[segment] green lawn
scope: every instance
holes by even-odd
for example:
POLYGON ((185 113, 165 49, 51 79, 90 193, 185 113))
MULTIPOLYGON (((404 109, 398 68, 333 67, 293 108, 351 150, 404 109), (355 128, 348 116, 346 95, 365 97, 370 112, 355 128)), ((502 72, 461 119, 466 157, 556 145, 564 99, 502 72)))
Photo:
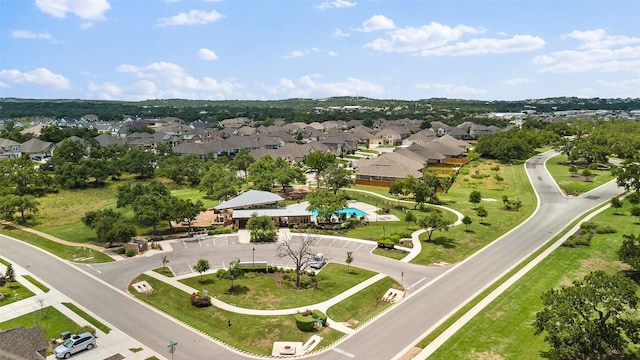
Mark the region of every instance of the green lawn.
POLYGON ((391 250, 391 249, 376 248, 373 250, 373 254, 388 257, 393 259, 400 260, 405 257, 408 253, 404 251, 396 249, 391 250))
MULTIPOLYGON (((592 170, 592 172, 595 176, 591 181, 587 181, 581 176, 571 176, 569 169, 569 165, 565 164, 567 161, 567 156, 562 154, 548 160, 546 164, 547 168, 558 185, 565 194, 574 195, 579 195, 589 191, 615 178, 611 174, 611 170, 592 170)), ((580 174, 583 169, 579 167, 578 174, 580 174)))
POLYGON ((625 208, 618 211, 623 215, 614 215, 610 208, 590 221, 602 224, 615 224, 618 232, 614 234, 595 235, 589 248, 576 248, 560 247, 536 267, 500 296, 452 337, 430 358, 441 359, 495 358, 500 359, 540 359, 540 352, 548 348, 542 336, 535 336, 532 325, 537 311, 541 310, 540 294, 552 288, 570 284, 572 280, 578 279, 592 271, 603 270, 612 273, 629 267, 617 261, 616 252, 621 243, 622 234, 638 232, 636 219, 629 215, 629 204, 625 204, 625 208))
POLYGON ((343 334, 330 328, 326 328, 313 332, 302 332, 296 327, 293 315, 285 316, 253 316, 228 312, 214 307, 197 308, 192 306, 188 294, 161 281, 145 275, 137 277, 138 281, 145 280, 153 287, 154 293, 147 295, 140 294, 131 287, 131 293, 140 299, 207 334, 239 349, 261 355, 270 355, 274 341, 293 341, 306 342, 312 335, 316 334, 324 338, 318 348, 326 346, 340 338, 343 334))
POLYGON ((390 303, 382 301, 381 299, 388 289, 393 288, 398 289, 402 289, 401 285, 392 278, 386 277, 371 285, 359 292, 332 306, 328 309, 327 314, 333 321, 346 322, 348 319, 354 321, 354 325, 365 322, 391 305, 390 303))
POLYGON ((27 298, 35 295, 33 293, 17 281, 10 282, 12 283, 7 282, 4 287, 0 287, 0 293, 4 295, 4 298, 0 302, 0 306, 4 306, 27 298))
POLYGON ((35 279, 30 275, 23 275, 24 280, 25 279, 37 287, 45 293, 50 291, 50 289, 35 279))
POLYGON ((19 326, 23 326, 26 328, 32 327, 36 325, 40 325, 47 339, 55 339, 59 338, 61 332, 68 331, 72 333, 80 326, 53 307, 49 306, 4 322, 0 323, 0 329, 5 330, 14 328, 19 326))
POLYGON ((21 230, 15 228, 9 225, 0 225, 0 233, 20 240, 38 247, 63 259, 76 262, 85 263, 95 263, 110 262, 114 260, 111 257, 103 253, 89 249, 64 245, 41 237, 37 235, 21 230))
POLYGON ((210 295, 215 297, 222 301, 239 307, 257 309, 276 309, 295 308, 307 306, 327 300, 347 290, 361 282, 375 275, 374 272, 351 266, 351 273, 347 273, 347 266, 330 262, 317 274, 318 282, 318 289, 299 290, 277 283, 273 277, 258 273, 247 273, 252 277, 234 280, 234 290, 233 294, 226 293, 231 285, 230 280, 218 279, 215 274, 203 275, 203 284, 199 283, 200 275, 179 281, 198 290, 206 289, 210 295))
POLYGON ((99 321, 72 303, 65 302, 61 303, 68 308, 81 317, 94 327, 102 331, 103 333, 108 334, 111 330, 110 328, 99 321))

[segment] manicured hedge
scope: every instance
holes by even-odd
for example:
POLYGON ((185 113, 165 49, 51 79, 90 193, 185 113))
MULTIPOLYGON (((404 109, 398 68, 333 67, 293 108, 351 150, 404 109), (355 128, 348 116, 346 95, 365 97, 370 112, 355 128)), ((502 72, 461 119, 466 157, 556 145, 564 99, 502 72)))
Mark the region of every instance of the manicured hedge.
POLYGON ((295 317, 297 327, 302 331, 313 331, 314 329, 314 324, 316 320, 312 317, 303 315, 304 314, 296 314, 295 317))

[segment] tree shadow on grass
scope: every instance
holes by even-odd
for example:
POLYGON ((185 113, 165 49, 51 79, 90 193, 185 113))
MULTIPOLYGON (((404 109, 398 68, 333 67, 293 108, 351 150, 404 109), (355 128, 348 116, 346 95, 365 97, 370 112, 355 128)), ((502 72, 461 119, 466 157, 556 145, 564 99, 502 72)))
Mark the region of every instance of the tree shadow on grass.
POLYGON ((227 289, 226 294, 236 296, 244 295, 248 293, 250 289, 246 286, 240 285, 235 285, 231 288, 227 289))
POLYGON ((215 280, 211 278, 203 278, 203 279, 201 282, 199 279, 198 284, 199 285, 211 285, 215 283, 215 280))
POLYGON ((478 224, 489 227, 493 225, 492 224, 487 222, 481 222, 478 224))
POLYGON ((434 239, 430 242, 426 242, 448 249, 455 248, 458 244, 453 238, 441 236, 434 239))
POLYGON ((640 271, 632 270, 634 269, 630 269, 628 270, 621 270, 620 273, 623 276, 630 279, 636 283, 638 285, 640 285, 640 271))

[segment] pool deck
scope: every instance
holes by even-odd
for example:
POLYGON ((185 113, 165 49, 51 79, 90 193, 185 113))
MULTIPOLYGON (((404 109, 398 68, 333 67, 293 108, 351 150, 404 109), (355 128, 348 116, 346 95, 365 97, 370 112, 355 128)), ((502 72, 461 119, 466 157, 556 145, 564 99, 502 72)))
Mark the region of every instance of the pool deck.
MULTIPOLYGON (((376 206, 354 200, 348 200, 347 207, 354 208, 358 209, 366 213, 365 218, 369 222, 392 221, 400 221, 395 215, 391 214, 377 214, 376 210, 378 210, 376 206)), ((290 206, 303 206, 306 208, 308 205, 307 201, 290 206)))

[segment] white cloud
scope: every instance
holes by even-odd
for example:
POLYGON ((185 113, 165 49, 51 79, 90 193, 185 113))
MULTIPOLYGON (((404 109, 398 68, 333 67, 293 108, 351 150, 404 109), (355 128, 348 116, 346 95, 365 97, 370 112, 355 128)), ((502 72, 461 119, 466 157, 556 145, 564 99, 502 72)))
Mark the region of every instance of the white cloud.
POLYGON ((381 30, 391 30, 395 28, 395 25, 393 21, 383 15, 374 15, 363 23, 361 28, 353 29, 362 32, 369 32, 381 30))
POLYGON ((528 78, 514 78, 512 79, 511 79, 506 82, 507 84, 512 86, 529 83, 533 82, 534 81, 528 78))
POLYGON ((306 75, 301 77, 296 81, 286 78, 279 79, 278 85, 266 87, 269 92, 275 96, 294 97, 317 97, 340 96, 371 96, 373 97, 382 95, 386 93, 384 88, 376 84, 353 77, 348 77, 345 81, 339 82, 321 82, 322 76, 316 74, 311 75, 306 75))
POLYGON ((11 34, 12 37, 18 39, 31 39, 48 40, 53 41, 55 40, 53 36, 51 34, 47 33, 35 33, 28 30, 14 30, 11 34))
POLYGON ((447 55, 451 56, 466 55, 493 54, 497 54, 530 51, 538 49, 544 46, 545 42, 542 38, 536 36, 526 35, 516 35, 508 39, 502 39, 482 38, 472 39, 467 42, 459 42, 455 44, 440 47, 433 49, 427 49, 420 52, 420 56, 443 56, 447 55))
POLYGON ((345 0, 332 0, 334 1, 329 1, 323 2, 315 7, 319 8, 317 9, 322 9, 322 10, 326 9, 335 8, 343 8, 352 7, 356 6, 357 2, 352 2, 345 0))
POLYGON ((416 86, 418 89, 429 90, 430 96, 448 96, 459 97, 467 95, 480 95, 488 93, 486 90, 473 88, 465 85, 458 85, 439 83, 432 83, 430 84, 419 84, 416 86))
POLYGON ((8 83, 29 83, 61 89, 66 89, 70 88, 70 82, 68 79, 61 75, 53 73, 45 68, 41 67, 27 72, 22 72, 16 69, 6 70, 7 69, 0 70, 0 79, 8 83))
POLYGON ((302 57, 309 55, 309 54, 323 52, 319 49, 314 47, 314 48, 305 49, 299 50, 294 50, 283 56, 284 59, 290 59, 302 57))
POLYGON ((459 39, 466 34, 474 34, 483 33, 485 29, 461 25, 453 27, 435 22, 416 28, 412 27, 401 28, 391 32, 388 38, 378 38, 364 46, 376 50, 387 52, 417 52, 444 46, 451 42, 459 39))
POLYGON ((610 35, 601 29, 586 31, 576 31, 563 35, 563 39, 572 39, 580 41, 576 49, 556 51, 551 53, 537 56, 533 58, 533 63, 541 66, 539 72, 573 73, 588 72, 628 72, 640 74, 640 46, 634 46, 629 44, 640 43, 640 38, 621 35, 610 35))
POLYGON ((62 18, 66 17, 67 13, 75 15, 81 19, 90 20, 101 20, 105 19, 104 13, 112 8, 107 0, 35 0, 35 5, 42 11, 55 17, 62 18))
POLYGON ((575 30, 562 36, 563 40, 568 38, 578 40, 582 43, 577 47, 580 49, 589 49, 608 48, 619 45, 626 45, 636 43, 640 43, 640 37, 632 37, 620 35, 608 35, 605 30, 601 29, 595 29, 597 30, 581 31, 575 30))
POLYGON ((162 27, 171 26, 196 25, 206 24, 217 21, 221 20, 224 16, 215 10, 212 10, 208 12, 201 10, 192 10, 187 13, 180 13, 176 15, 166 18, 162 18, 158 20, 158 26, 162 27))
POLYGON ((349 37, 350 35, 350 33, 343 32, 340 28, 336 28, 333 33, 332 36, 335 37, 349 37))
POLYGON ((221 99, 238 98, 238 92, 241 88, 240 84, 229 81, 219 81, 213 78, 206 76, 198 78, 187 73, 185 69, 175 64, 167 62, 155 62, 141 67, 128 64, 124 64, 117 67, 118 72, 132 74, 140 80, 128 85, 120 85, 112 83, 106 83, 99 85, 91 83, 89 87, 92 96, 96 98, 107 99, 140 100, 147 99, 185 98, 192 99, 221 99))
POLYGON ((336 57, 339 55, 335 52, 333 51, 329 51, 328 50, 327 55, 332 57, 336 57))
POLYGON ((204 48, 202 48, 198 50, 198 56, 200 59, 207 60, 214 60, 218 58, 216 54, 211 50, 204 48))

